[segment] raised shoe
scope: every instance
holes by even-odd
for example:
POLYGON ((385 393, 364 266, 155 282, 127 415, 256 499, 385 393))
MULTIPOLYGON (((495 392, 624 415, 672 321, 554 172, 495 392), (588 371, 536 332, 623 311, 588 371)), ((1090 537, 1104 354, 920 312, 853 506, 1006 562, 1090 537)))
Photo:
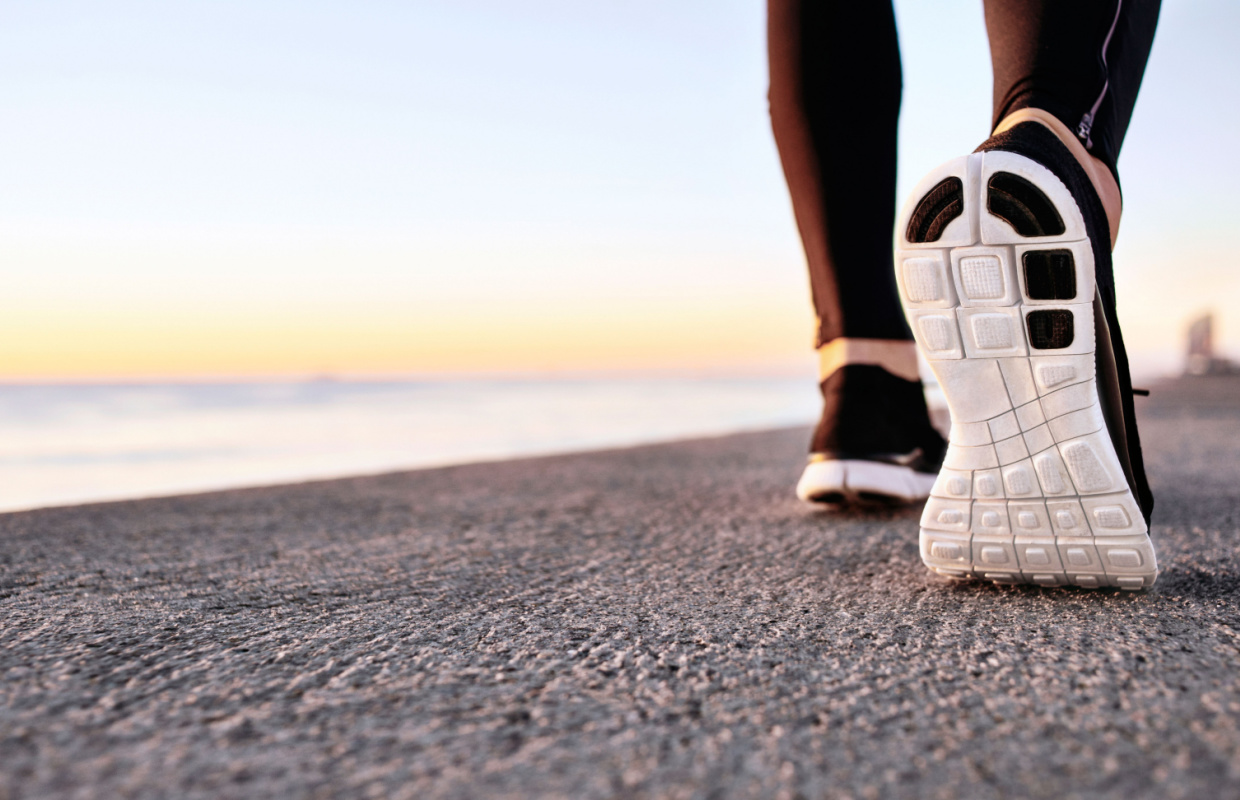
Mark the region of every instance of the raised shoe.
POLYGON ((941 575, 1006 583, 1140 589, 1153 585, 1159 570, 1148 529, 1152 504, 1136 432, 1127 362, 1116 319, 1108 221, 1097 193, 1076 157, 1048 127, 1027 121, 989 139, 977 152, 941 165, 917 186, 899 218, 895 267, 900 294, 913 335, 944 392, 952 417, 949 445, 920 521, 920 552, 925 565, 941 575))

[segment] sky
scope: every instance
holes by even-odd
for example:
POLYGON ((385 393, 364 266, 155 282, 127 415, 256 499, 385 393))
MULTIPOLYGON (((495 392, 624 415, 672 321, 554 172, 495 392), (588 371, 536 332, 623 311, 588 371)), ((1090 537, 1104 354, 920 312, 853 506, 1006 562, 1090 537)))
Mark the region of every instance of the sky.
MULTIPOLYGON (((570 370, 812 371, 812 320, 803 260, 766 115, 764 4, 759 0, 548 0, 109 2, 0 2, 0 312, 0 380, 408 374, 570 370)), ((1225 349, 1240 355, 1240 272, 1231 262, 1240 150, 1232 144, 1240 113, 1225 95, 1240 77, 1239 6, 1222 1, 1167 0, 1142 93, 1120 163, 1126 210, 1116 255, 1121 321, 1137 362, 1175 369, 1189 317, 1213 309, 1225 349)), ((900 146, 900 197, 936 164, 973 149, 988 133, 991 80, 980 3, 954 0, 897 0, 905 79, 900 146)))

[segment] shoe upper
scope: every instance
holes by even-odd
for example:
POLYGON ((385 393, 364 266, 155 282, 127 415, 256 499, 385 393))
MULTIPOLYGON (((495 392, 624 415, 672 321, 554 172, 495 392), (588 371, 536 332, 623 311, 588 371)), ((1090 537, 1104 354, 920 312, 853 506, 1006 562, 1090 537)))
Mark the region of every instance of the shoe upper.
POLYGON ((832 458, 880 461, 907 466, 919 471, 930 472, 939 470, 947 444, 931 423, 921 382, 908 380, 895 376, 878 366, 863 364, 848 364, 837 370, 820 384, 824 403, 822 415, 811 442, 811 452, 832 458))

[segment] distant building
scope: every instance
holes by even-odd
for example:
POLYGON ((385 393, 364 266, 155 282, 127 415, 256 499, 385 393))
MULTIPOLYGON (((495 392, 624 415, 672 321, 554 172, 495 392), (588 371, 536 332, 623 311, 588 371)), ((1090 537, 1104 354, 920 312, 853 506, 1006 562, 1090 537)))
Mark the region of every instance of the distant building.
POLYGON ((1214 348, 1213 315, 1208 313, 1191 322, 1188 331, 1188 347, 1185 371, 1187 375, 1203 375, 1240 373, 1240 365, 1225 358, 1216 356, 1214 348))

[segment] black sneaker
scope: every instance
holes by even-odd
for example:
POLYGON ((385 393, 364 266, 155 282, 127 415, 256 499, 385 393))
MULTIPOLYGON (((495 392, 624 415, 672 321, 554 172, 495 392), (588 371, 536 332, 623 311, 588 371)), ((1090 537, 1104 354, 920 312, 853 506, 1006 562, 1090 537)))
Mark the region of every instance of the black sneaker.
POLYGON ((953 420, 948 451, 921 520, 920 549, 927 567, 949 577, 979 577, 997 582, 1139 589, 1153 585, 1159 571, 1148 531, 1153 502, 1145 477, 1136 429, 1128 367, 1116 316, 1108 223, 1100 200, 1081 166, 1057 136, 1039 123, 1023 123, 987 141, 974 154, 948 162, 923 179, 900 216, 895 264, 908 321, 945 394, 953 420))
POLYGON ((820 384, 824 401, 823 414, 812 440, 810 460, 797 486, 797 496, 804 500, 835 505, 897 504, 924 500, 929 496, 947 445, 930 423, 921 382, 902 379, 877 366, 852 364, 840 368, 820 384))

